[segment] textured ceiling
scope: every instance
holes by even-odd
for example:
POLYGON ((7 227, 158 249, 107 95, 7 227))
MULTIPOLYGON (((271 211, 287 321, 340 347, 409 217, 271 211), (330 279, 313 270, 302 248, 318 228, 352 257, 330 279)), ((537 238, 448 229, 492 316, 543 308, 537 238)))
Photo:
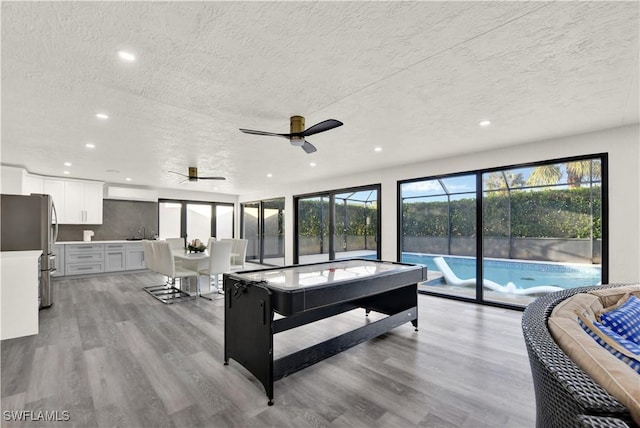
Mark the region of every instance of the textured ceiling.
POLYGON ((62 176, 65 160, 73 163, 70 177, 103 180, 108 182, 240 194, 294 181, 306 181, 629 124, 639 122, 638 73, 639 2, 2 2, 2 132, 1 163, 23 166, 33 173, 62 176), (284 139, 241 134, 238 127, 287 133, 290 115, 305 115, 307 127, 330 117, 345 122, 342 127, 308 138, 319 150, 310 156, 284 139), (227 181, 178 184, 181 178, 166 171, 186 172, 188 166, 197 166, 201 174, 227 176, 227 181), (116 57, 121 48, 136 53, 137 62, 126 65, 116 57), (111 117, 104 122, 95 118, 96 112, 106 112, 111 117), (477 126, 483 118, 493 121, 488 129, 477 126), (97 145, 92 151, 83 146, 89 140, 97 145))

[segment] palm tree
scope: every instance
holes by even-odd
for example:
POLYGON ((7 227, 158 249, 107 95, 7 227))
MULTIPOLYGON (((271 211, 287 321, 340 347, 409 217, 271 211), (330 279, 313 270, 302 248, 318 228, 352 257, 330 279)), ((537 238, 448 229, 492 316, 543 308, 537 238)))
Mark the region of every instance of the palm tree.
POLYGON ((558 164, 550 164, 536 167, 530 176, 527 180, 526 184, 531 186, 540 185, 545 185, 554 184, 558 183, 562 176, 562 172, 558 164))
POLYGON ((502 193, 507 190, 507 188, 521 187, 526 184, 522 173, 497 171, 489 174, 484 177, 484 181, 486 190, 500 190, 500 192, 491 192, 494 193, 502 193))
MULTIPOLYGON (((581 183, 586 180, 596 180, 601 178, 601 165, 599 161, 586 160, 582 161, 568 162, 565 164, 567 176, 567 183, 570 188, 580 187, 581 183)), ((536 167, 527 181, 527 185, 541 185, 558 184, 563 174, 560 164, 549 164, 536 167)))

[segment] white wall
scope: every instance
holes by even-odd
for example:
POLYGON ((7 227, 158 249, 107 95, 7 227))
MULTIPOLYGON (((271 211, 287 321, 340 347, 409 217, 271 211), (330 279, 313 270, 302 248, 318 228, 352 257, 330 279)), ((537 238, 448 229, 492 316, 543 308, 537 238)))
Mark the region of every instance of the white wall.
POLYGON ((279 197, 285 197, 286 220, 285 242, 286 264, 293 262, 293 196, 302 194, 378 183, 382 184, 381 205, 382 227, 381 243, 383 259, 396 260, 397 248, 397 181, 401 180, 519 164, 573 156, 609 153, 609 282, 640 282, 640 144, 640 126, 634 125, 596 132, 530 143, 511 147, 407 165, 401 167, 347 176, 324 179, 319 182, 298 183, 280 188, 274 188, 267 192, 240 195, 239 203, 279 197))

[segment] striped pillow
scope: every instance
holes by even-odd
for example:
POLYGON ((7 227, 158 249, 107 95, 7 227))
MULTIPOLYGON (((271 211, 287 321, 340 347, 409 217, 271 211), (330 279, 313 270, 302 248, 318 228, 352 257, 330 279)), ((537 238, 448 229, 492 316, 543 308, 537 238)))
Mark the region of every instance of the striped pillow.
POLYGON ((640 375, 640 346, 633 342, 625 339, 607 327, 594 320, 593 321, 578 315, 578 320, 580 325, 596 342, 622 361, 628 365, 640 375))
POLYGON ((640 299, 632 295, 624 303, 614 310, 607 312, 601 313, 601 323, 622 337, 633 342, 640 346, 640 299))

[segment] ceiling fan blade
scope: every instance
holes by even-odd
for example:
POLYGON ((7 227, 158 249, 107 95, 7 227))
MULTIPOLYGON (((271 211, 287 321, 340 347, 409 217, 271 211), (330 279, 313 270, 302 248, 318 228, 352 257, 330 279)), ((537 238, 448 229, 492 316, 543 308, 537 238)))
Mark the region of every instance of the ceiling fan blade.
POLYGON ((343 125, 343 123, 337 120, 333 119, 328 119, 312 126, 301 133, 300 132, 300 136, 308 136, 329 130, 343 125))
POLYGON ((226 180, 226 178, 225 177, 211 176, 209 177, 197 177, 198 179, 203 180, 226 180))
POLYGON ((173 171, 169 171, 167 172, 172 173, 186 177, 190 177, 189 176, 178 172, 173 171))
POLYGON ((307 154, 310 154, 317 151, 316 147, 307 141, 305 139, 305 141, 301 147, 307 154))
POLYGON ((255 135, 274 136, 286 138, 290 138, 290 134, 283 134, 275 133, 260 131, 245 129, 240 128, 239 130, 244 133, 255 135))

